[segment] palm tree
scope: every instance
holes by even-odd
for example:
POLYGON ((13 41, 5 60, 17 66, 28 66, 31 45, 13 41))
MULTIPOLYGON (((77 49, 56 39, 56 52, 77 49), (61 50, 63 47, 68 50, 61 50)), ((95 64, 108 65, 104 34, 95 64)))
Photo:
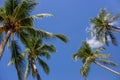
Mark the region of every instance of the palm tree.
POLYGON ((115 36, 114 37, 113 32, 120 32, 120 28, 116 26, 113 25, 113 23, 117 21, 117 20, 120 16, 120 14, 114 15, 116 16, 111 17, 112 13, 111 12, 109 13, 106 12, 106 8, 102 8, 100 11, 100 12, 97 17, 93 18, 94 19, 90 19, 90 21, 93 25, 92 24, 92 29, 91 34, 92 32, 94 36, 95 35, 97 39, 101 41, 101 42, 105 42, 107 46, 108 44, 109 46, 108 40, 110 39, 114 45, 117 45, 117 42, 115 36))
POLYGON ((28 40, 29 44, 26 45, 27 48, 22 55, 24 56, 24 59, 27 54, 28 58, 27 60, 29 61, 27 61, 28 63, 26 67, 25 76, 25 80, 27 80, 27 78, 30 72, 31 69, 32 71, 33 78, 34 76, 38 79, 36 80, 41 80, 40 75, 37 68, 36 61, 38 61, 39 65, 43 68, 44 72, 48 74, 49 72, 49 67, 46 62, 41 59, 41 57, 47 57, 45 58, 50 59, 50 52, 56 52, 56 50, 54 46, 53 45, 43 44, 42 45, 42 40, 37 38, 32 38, 28 40))
MULTIPOLYGON (((38 61, 38 62, 45 72, 46 73, 48 74, 49 72, 49 68, 47 64, 48 63, 46 63, 40 58, 43 56, 47 58, 48 59, 50 59, 50 54, 48 53, 52 52, 56 52, 56 50, 54 46, 53 45, 43 44, 42 43, 42 39, 44 39, 44 37, 42 38, 43 37, 39 38, 36 34, 32 34, 34 35, 28 36, 29 37, 24 39, 26 39, 26 42, 24 44, 27 49, 21 54, 20 53, 20 45, 18 45, 16 41, 13 38, 12 40, 11 47, 10 47, 12 55, 11 58, 10 62, 8 64, 9 67, 11 64, 14 64, 16 68, 18 74, 18 78, 19 80, 23 80, 23 74, 25 70, 25 74, 24 76, 25 80, 27 80, 27 78, 30 72, 31 69, 32 71, 33 78, 35 75, 37 79, 37 80, 41 80, 38 70, 37 71, 36 61, 38 61), (26 67, 26 71, 25 69, 24 66, 25 68, 25 63, 24 63, 26 59, 25 59, 26 57, 24 56, 28 55, 28 60, 27 58, 28 62, 27 60, 28 63, 26 67)), ((60 37, 59 36, 59 34, 53 34, 57 36, 58 36, 60 40, 63 40, 61 41, 66 42, 67 40, 67 38, 66 37, 62 35, 63 36, 62 38, 60 34, 60 37)))
MULTIPOLYGON (((30 15, 30 13, 38 3, 35 2, 35 0, 6 0, 5 3, 4 7, 0 7, 0 25, 1 23, 0 30, 0 39, 2 40, 0 46, 0 58, 1 58, 4 51, 4 49, 8 40, 10 41, 11 34, 13 38, 15 34, 16 34, 19 39, 24 43, 25 43, 25 38, 27 38, 27 36, 34 34, 32 33, 37 34, 38 37, 42 37, 45 36, 50 37, 48 36, 53 37, 57 37, 61 39, 64 39, 65 37, 64 35, 58 34, 52 34, 52 33, 37 29, 36 30, 34 26, 33 25, 33 20, 39 18, 41 18, 49 16, 54 16, 51 14, 43 13, 34 15, 30 15), (5 35, 4 40, 2 35, 5 35)), ((68 41, 63 40, 66 42, 68 41)))
POLYGON ((112 68, 108 68, 108 67, 104 65, 108 65, 115 66, 117 65, 113 62, 106 59, 110 57, 110 55, 108 54, 99 54, 100 50, 101 51, 105 49, 101 47, 97 49, 94 51, 92 51, 92 50, 88 43, 84 42, 83 43, 82 47, 78 50, 78 52, 73 55, 73 57, 75 60, 80 59, 82 60, 83 65, 81 69, 80 70, 81 75, 83 76, 85 80, 86 80, 86 78, 88 74, 90 67, 91 63, 93 63, 99 65, 99 66, 108 70, 114 73, 115 74, 120 76, 120 73, 111 69, 112 68))

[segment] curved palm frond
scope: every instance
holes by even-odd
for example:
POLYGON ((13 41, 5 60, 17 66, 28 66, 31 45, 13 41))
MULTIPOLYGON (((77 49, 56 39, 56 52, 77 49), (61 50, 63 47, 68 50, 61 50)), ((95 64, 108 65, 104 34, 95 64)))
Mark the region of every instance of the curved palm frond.
POLYGON ((86 61, 85 62, 80 70, 81 75, 86 79, 87 76, 89 72, 90 68, 91 61, 90 63, 90 61, 86 59, 86 61))
POLYGON ((28 54, 30 51, 30 49, 26 49, 22 54, 23 58, 25 58, 26 54, 28 54))
POLYGON ((38 57, 37 60, 38 58, 38 62, 40 66, 42 66, 43 69, 46 74, 48 74, 50 70, 49 69, 48 65, 41 59, 38 57))
POLYGON ((110 57, 112 56, 109 54, 100 54, 96 53, 98 54, 94 53, 94 57, 95 57, 99 59, 111 58, 110 57))
POLYGON ((55 34, 54 36, 66 43, 68 42, 68 41, 67 37, 61 34, 55 34))
POLYGON ((109 60, 99 59, 99 62, 105 65, 117 66, 118 65, 114 62, 109 60))
POLYGON ((29 45, 27 41, 27 38, 29 38, 27 32, 26 34, 23 30, 22 32, 18 32, 16 33, 18 37, 23 44, 28 47, 29 45))
POLYGON ((20 2, 16 8, 15 8, 13 16, 14 14, 15 18, 21 19, 27 16, 29 16, 29 12, 33 11, 31 10, 38 4, 34 1, 36 0, 24 0, 20 2))
POLYGON ((46 17, 50 17, 55 15, 48 13, 39 13, 41 14, 36 14, 25 18, 21 20, 28 19, 38 19, 39 18, 40 19, 46 17))
POLYGON ((120 13, 117 14, 110 19, 110 23, 113 22, 114 22, 120 18, 120 13))
POLYGON ((6 15, 13 15, 14 10, 17 6, 18 4, 18 0, 6 0, 5 3, 5 7, 6 15))
MULTIPOLYGON (((42 50, 46 50, 50 52, 56 52, 56 50, 54 46, 55 45, 50 45, 46 44, 42 46, 41 49, 42 50)), ((40 49, 38 48, 37 48, 38 50, 40 49)))
POLYGON ((19 80, 23 80, 24 66, 24 61, 23 63, 24 59, 20 53, 20 49, 17 43, 15 42, 17 41, 12 40, 10 50, 11 48, 12 57, 11 55, 11 60, 8 65, 12 64, 13 62, 17 71, 18 77, 19 80))
POLYGON ((24 80, 27 80, 29 73, 30 75, 31 64, 32 66, 31 61, 32 60, 28 59, 28 65, 27 63, 26 68, 24 76, 24 80))
POLYGON ((50 55, 48 51, 44 50, 39 50, 41 51, 37 51, 39 52, 38 55, 42 57, 42 56, 45 57, 47 58, 45 59, 50 59, 50 55))

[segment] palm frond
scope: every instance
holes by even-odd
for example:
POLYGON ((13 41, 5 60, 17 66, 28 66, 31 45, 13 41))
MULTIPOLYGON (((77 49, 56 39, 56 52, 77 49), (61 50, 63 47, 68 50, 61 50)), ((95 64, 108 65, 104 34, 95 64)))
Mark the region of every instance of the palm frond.
POLYGON ((39 57, 37 58, 38 60, 39 65, 43 68, 43 69, 46 74, 48 74, 50 70, 49 71, 49 66, 41 59, 39 57))
POLYGON ((79 54, 73 54, 73 59, 76 60, 79 58, 79 54))
POLYGON ((20 49, 17 43, 15 42, 17 41, 12 40, 11 43, 11 47, 10 47, 12 55, 11 58, 12 63, 14 63, 15 67, 17 71, 18 77, 19 80, 23 80, 24 66, 24 61, 23 63, 24 60, 21 54, 20 53, 20 49), (14 61, 15 62, 13 62, 13 61, 14 61))
POLYGON ((27 47, 29 47, 29 42, 28 44, 27 38, 29 38, 27 33, 26 33, 22 31, 23 32, 17 32, 17 35, 21 42, 27 47))
POLYGON ((104 51, 106 49, 104 47, 100 47, 96 49, 95 52, 96 53, 101 52, 99 51, 104 51))
POLYGON ((1 7, 0 8, 0 22, 1 24, 4 20, 6 16, 5 8, 1 7))
POLYGON ((90 68, 90 62, 88 61, 86 61, 83 65, 81 69, 80 70, 81 75, 86 79, 87 76, 89 72, 90 68))
POLYGON ((105 39, 105 43, 108 47, 109 46, 108 39, 108 37, 106 33, 105 36, 106 34, 105 39))
POLYGON ((117 64, 111 61, 102 59, 99 59, 99 62, 105 64, 106 65, 117 66, 117 64))
POLYGON ((7 15, 13 15, 14 10, 18 4, 18 0, 6 0, 5 3, 6 16, 7 15))
POLYGON ((21 27, 22 26, 32 26, 33 24, 33 20, 31 18, 28 18, 20 20, 21 27))
POLYGON ((99 59, 108 58, 110 58, 111 55, 109 54, 94 54, 95 57, 99 59))
POLYGON ((31 61, 32 60, 28 59, 28 65, 27 63, 26 68, 24 76, 24 80, 27 80, 29 73, 30 75, 31 65, 31 61))
POLYGON ((36 50, 38 51, 38 55, 41 56, 46 57, 46 59, 50 59, 50 55, 48 51, 44 50, 36 50))
POLYGON ((58 38, 64 42, 67 43, 68 41, 67 37, 61 34, 55 34, 54 36, 58 38))
POLYGON ((42 47, 42 39, 38 39, 38 38, 34 36, 35 37, 32 37, 30 42, 34 44, 30 46, 34 47, 32 48, 35 49, 37 50, 37 49, 42 47))
POLYGON ((120 13, 117 14, 110 19, 110 23, 113 22, 115 22, 119 17, 120 19, 120 13))
POLYGON ((55 16, 52 14, 46 13, 42 13, 40 14, 32 15, 31 18, 34 19, 42 18, 46 17, 55 16))
POLYGON ((23 58, 25 58, 26 54, 30 52, 30 49, 27 48, 22 54, 23 58))
POLYGON ((116 26, 114 26, 110 25, 112 31, 119 32, 120 32, 120 27, 116 26))
POLYGON ((109 31, 108 33, 112 42, 116 47, 117 45, 117 41, 115 37, 112 33, 112 32, 109 31))
POLYGON ((46 50, 52 52, 56 52, 56 50, 54 46, 55 45, 50 45, 46 44, 42 46, 41 49, 42 50, 46 50))
POLYGON ((14 14, 15 18, 17 18, 21 19, 27 16, 29 16, 29 12, 33 11, 31 10, 38 4, 34 1, 36 0, 24 0, 20 2, 16 8, 15 7, 14 14))

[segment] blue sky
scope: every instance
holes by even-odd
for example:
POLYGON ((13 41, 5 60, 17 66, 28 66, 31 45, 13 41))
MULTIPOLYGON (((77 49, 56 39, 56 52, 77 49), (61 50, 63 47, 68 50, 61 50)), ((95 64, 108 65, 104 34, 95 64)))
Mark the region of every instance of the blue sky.
MULTIPOLYGON (((52 58, 48 61, 46 62, 48 63, 50 68, 50 72, 49 75, 46 75, 41 68, 41 67, 38 66, 39 69, 38 69, 41 76, 42 80, 83 80, 82 76, 80 74, 81 62, 79 59, 77 62, 72 59, 72 55, 78 50, 81 45, 82 41, 89 37, 89 33, 87 31, 86 33, 86 28, 91 26, 89 19, 95 17, 99 12, 100 8, 105 7, 106 7, 108 12, 111 11, 115 14, 120 13, 120 9, 119 7, 120 1, 118 0, 36 0, 41 4, 37 5, 37 6, 32 13, 32 14, 43 13, 51 13, 55 15, 57 17, 50 17, 38 20, 35 20, 35 26, 40 29, 48 31, 54 33, 59 33, 63 34, 67 36, 69 40, 69 43, 66 44, 57 39, 53 40, 50 40, 50 42, 54 44, 56 47, 58 51, 56 54, 52 54, 51 57, 52 58)), ((17 77, 16 72, 14 68, 14 66, 7 67, 7 64, 10 58, 10 53, 7 47, 4 53, 4 55, 0 63, 0 80, 17 80, 17 77)), ((120 80, 120 77, 96 65, 92 64, 90 72, 87 79, 90 80, 120 80)), ((106 53, 110 53, 112 56, 111 60, 112 60, 118 64, 118 66, 114 68, 112 67, 114 69, 120 72, 120 55, 119 50, 120 46, 114 46, 111 44, 107 49, 105 52, 106 53)), ((4 0, 0 0, 0 5, 3 5, 4 0)), ((30 75, 29 80, 35 80, 30 75)), ((120 39, 118 38, 117 38, 119 42, 118 42, 120 45, 120 39)), ((119 21, 116 23, 120 23, 120 19, 119 21)), ((116 36, 120 36, 118 33, 116 36)))

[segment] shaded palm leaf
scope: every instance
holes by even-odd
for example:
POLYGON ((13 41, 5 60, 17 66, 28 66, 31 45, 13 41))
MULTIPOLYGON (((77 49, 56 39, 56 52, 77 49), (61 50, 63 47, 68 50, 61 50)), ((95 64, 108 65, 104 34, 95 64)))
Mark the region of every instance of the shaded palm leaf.
POLYGON ((68 41, 67 37, 61 34, 55 34, 54 36, 58 38, 64 42, 67 43, 68 41))
POLYGON ((117 20, 118 18, 119 20, 120 14, 119 12, 118 14, 117 14, 111 18, 110 22, 113 22, 117 20))
POLYGON ((117 66, 117 64, 111 61, 102 59, 99 59, 100 63, 102 63, 106 65, 117 66))
POLYGON ((12 39, 10 50, 11 48, 12 57, 11 55, 11 60, 9 64, 10 65, 12 63, 14 63, 15 67, 17 71, 18 77, 19 80, 23 80, 24 66, 23 58, 19 51, 20 48, 19 47, 15 41, 13 40, 12 39))
POLYGON ((28 59, 28 64, 26 66, 25 74, 24 75, 24 79, 27 80, 29 73, 30 75, 31 64, 31 60, 28 59))
POLYGON ((80 70, 81 75, 86 79, 87 76, 89 72, 90 68, 90 62, 88 61, 86 61, 83 65, 81 69, 80 70))
POLYGON ((42 65, 42 67, 44 71, 44 72, 48 74, 49 72, 49 68, 47 64, 41 59, 38 57, 37 60, 38 58, 38 62, 41 67, 42 65))
POLYGON ((94 54, 95 57, 99 59, 110 58, 111 55, 109 54, 94 54))

